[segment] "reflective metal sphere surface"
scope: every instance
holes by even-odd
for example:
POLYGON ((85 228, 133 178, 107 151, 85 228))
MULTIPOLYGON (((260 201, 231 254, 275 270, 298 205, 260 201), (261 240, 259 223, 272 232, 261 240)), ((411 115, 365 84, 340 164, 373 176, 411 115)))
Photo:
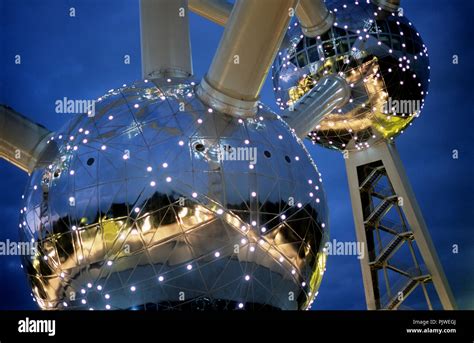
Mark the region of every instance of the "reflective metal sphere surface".
POLYGON ((331 149, 346 150, 358 150, 366 148, 380 139, 392 139, 402 132, 419 114, 428 90, 429 76, 429 62, 427 50, 419 34, 410 21, 399 13, 391 13, 382 10, 370 2, 356 1, 327 0, 326 5, 336 16, 335 22, 330 31, 317 38, 307 38, 303 36, 300 25, 296 22, 291 24, 284 43, 273 65, 273 83, 278 105, 282 110, 294 104, 316 84, 324 75, 337 74, 345 78, 352 89, 352 96, 350 102, 326 116, 309 136, 313 141, 331 149))
POLYGON ((54 134, 49 144, 57 144, 59 153, 53 163, 45 168, 38 167, 32 174, 24 198, 24 207, 21 211, 20 231, 23 240, 37 242, 38 252, 33 259, 25 258, 23 264, 30 281, 35 301, 44 309, 228 309, 306 309, 314 299, 324 271, 326 257, 322 250, 328 236, 327 207, 319 173, 300 140, 293 135, 287 125, 268 108, 261 104, 255 118, 237 118, 218 113, 205 106, 195 94, 195 83, 185 79, 139 81, 130 86, 110 91, 96 103, 94 116, 81 115, 71 120, 61 132, 54 134))

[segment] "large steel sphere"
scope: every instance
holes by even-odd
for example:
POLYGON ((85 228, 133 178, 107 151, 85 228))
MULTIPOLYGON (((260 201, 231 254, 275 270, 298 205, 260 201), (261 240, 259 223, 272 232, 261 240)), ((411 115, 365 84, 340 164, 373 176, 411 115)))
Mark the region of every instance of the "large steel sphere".
POLYGON ((72 119, 60 133, 54 134, 48 144, 57 144, 59 152, 52 164, 44 168, 38 167, 32 174, 25 194, 20 226, 23 240, 37 242, 38 252, 33 259, 25 258, 23 264, 31 284, 35 301, 44 309, 228 309, 306 309, 314 299, 325 268, 325 255, 322 250, 328 236, 327 207, 319 173, 300 140, 295 137, 285 123, 266 106, 260 105, 256 118, 239 118, 217 113, 205 106, 195 94, 195 84, 186 78, 138 82, 130 86, 110 91, 97 102, 94 116, 81 115, 72 119))
POLYGON ((419 114, 428 90, 429 76, 429 62, 427 50, 419 34, 410 21, 399 13, 385 12, 369 1, 326 0, 326 4, 335 15, 335 22, 331 30, 317 38, 304 38, 300 25, 296 22, 291 24, 284 43, 273 66, 273 83, 278 105, 282 110, 294 104, 313 87, 320 78, 328 74, 338 74, 344 78, 352 88, 352 97, 349 103, 327 115, 311 133, 310 138, 315 142, 331 149, 346 150, 365 149, 380 139, 392 139, 402 132, 419 114))

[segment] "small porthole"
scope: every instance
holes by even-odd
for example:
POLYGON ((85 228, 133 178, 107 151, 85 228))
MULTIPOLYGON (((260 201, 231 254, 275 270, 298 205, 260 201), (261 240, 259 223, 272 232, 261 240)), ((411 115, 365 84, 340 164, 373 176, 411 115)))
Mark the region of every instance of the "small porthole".
POLYGON ((95 159, 93 158, 89 158, 86 163, 87 163, 88 166, 91 166, 95 161, 95 159))
POLYGON ((290 157, 286 155, 285 158, 285 159, 287 163, 291 163, 291 161, 290 157))
POLYGON ((267 150, 264 151, 264 156, 268 158, 272 157, 271 156, 271 153, 267 150))
POLYGON ((205 149, 204 145, 200 143, 196 143, 194 147, 196 151, 201 152, 203 152, 205 149))

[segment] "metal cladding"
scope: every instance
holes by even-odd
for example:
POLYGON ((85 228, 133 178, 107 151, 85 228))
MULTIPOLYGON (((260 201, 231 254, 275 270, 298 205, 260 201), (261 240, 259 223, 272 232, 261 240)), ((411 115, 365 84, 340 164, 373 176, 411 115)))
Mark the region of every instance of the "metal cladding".
POLYGON ((111 91, 97 100, 95 117, 76 116, 48 142, 57 144, 59 151, 51 165, 34 169, 28 184, 21 213, 20 232, 22 240, 37 243, 37 252, 32 259, 25 257, 23 263, 35 300, 42 309, 157 309, 161 310, 262 309, 307 309, 315 297, 325 269, 326 256, 322 251, 328 235, 327 210, 321 177, 303 145, 284 122, 266 106, 259 104, 257 116, 250 118, 237 118, 220 113, 207 106, 195 95, 195 83, 188 79, 169 79, 140 82, 111 91))
POLYGON ((326 5, 337 16, 331 30, 319 37, 311 38, 304 37, 300 25, 296 22, 291 24, 286 41, 287 45, 282 47, 273 66, 273 83, 278 106, 283 110, 295 104, 323 78, 328 75, 337 75, 345 79, 352 89, 351 100, 341 108, 336 108, 324 117, 319 124, 315 126, 309 136, 314 142, 328 148, 340 150, 362 150, 381 140, 392 139, 404 131, 420 113, 428 90, 429 78, 429 61, 426 47, 417 31, 409 20, 398 13, 387 12, 379 9, 375 4, 363 2, 347 3, 339 0, 327 0, 326 5))

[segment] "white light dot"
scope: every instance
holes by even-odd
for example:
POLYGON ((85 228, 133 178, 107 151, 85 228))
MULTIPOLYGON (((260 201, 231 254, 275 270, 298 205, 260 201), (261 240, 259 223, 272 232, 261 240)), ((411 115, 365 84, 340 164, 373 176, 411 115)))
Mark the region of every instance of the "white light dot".
POLYGON ((114 263, 112 261, 108 261, 107 264, 109 266, 110 266, 114 263))
POLYGON ((97 290, 101 291, 102 290, 102 286, 100 285, 98 285, 97 288, 97 290))
POLYGON ((136 291, 136 287, 135 286, 131 286, 130 289, 133 293, 134 292, 136 291))
POLYGON ((150 166, 148 166, 147 169, 148 172, 151 172, 152 171, 152 167, 150 166))
POLYGON ((136 207, 134 210, 135 213, 139 213, 140 212, 140 208, 136 207))
POLYGON ((179 146, 183 146, 184 145, 184 141, 181 140, 178 142, 179 146))
POLYGON ((81 302, 82 304, 86 304, 88 302, 84 299, 82 299, 81 302))
POLYGON ((110 310, 111 306, 108 304, 106 304, 105 308, 108 310, 110 310))
POLYGON ((251 246, 250 249, 251 252, 254 252, 255 251, 255 247, 253 246, 251 246))
POLYGON ((246 281, 249 281, 250 280, 250 276, 248 275, 246 275, 245 278, 246 281))
POLYGON ((113 115, 109 115, 108 119, 111 120, 115 119, 114 118, 113 115))
POLYGON ((106 146, 104 145, 102 145, 101 148, 101 150, 104 150, 102 151, 106 150, 106 146))
POLYGON ((166 162, 162 164, 163 169, 164 168, 167 168, 168 166, 168 164, 166 162))
POLYGON ((110 299, 110 295, 109 294, 105 294, 105 297, 106 299, 110 299))
POLYGON ((243 303, 239 303, 238 306, 241 310, 244 306, 244 304, 243 303))
POLYGON ((87 286, 88 288, 92 288, 92 284, 90 283, 88 283, 87 286))
POLYGON ((190 264, 188 264, 186 268, 188 269, 186 270, 192 270, 193 266, 190 264))
POLYGON ((135 104, 134 107, 135 108, 139 108, 139 104, 135 104))
POLYGON ((256 192, 252 192, 251 195, 252 197, 256 197, 257 193, 256 192))
POLYGON ((220 253, 219 252, 215 252, 214 256, 217 258, 220 257, 220 253))
POLYGON ((223 209, 218 209, 217 211, 217 215, 218 214, 220 215, 224 213, 223 209))
POLYGON ((172 181, 172 178, 171 177, 167 177, 166 179, 166 183, 167 181, 168 183, 172 181))
POLYGON ((158 279, 159 282, 163 282, 164 281, 164 277, 163 276, 159 276, 158 279))
POLYGON ((286 216, 287 215, 283 214, 279 217, 283 220, 287 219, 286 218, 286 216))
POLYGON ((193 192, 192 195, 193 198, 195 198, 199 195, 195 192, 193 192))

